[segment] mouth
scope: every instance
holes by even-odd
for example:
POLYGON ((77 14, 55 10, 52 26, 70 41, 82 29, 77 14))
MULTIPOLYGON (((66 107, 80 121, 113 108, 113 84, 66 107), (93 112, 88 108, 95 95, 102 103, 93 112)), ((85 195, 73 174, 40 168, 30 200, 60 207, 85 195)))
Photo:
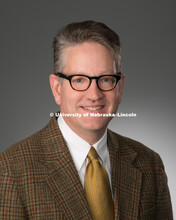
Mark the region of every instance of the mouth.
POLYGON ((82 106, 83 109, 94 111, 102 109, 104 106, 82 106))

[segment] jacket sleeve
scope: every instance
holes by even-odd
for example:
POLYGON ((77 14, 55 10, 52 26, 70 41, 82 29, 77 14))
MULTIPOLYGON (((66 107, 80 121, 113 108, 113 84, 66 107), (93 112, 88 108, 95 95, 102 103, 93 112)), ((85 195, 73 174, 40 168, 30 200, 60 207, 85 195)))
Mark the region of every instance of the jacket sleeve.
POLYGON ((171 200, 168 186, 166 172, 165 174, 164 166, 162 162, 161 158, 159 158, 159 169, 157 173, 157 196, 156 200, 157 208, 156 216, 156 220, 173 220, 173 216, 172 209, 171 200))
POLYGON ((1 166, 0 167, 0 219, 3 220, 16 220, 27 219, 25 216, 25 211, 22 204, 21 200, 19 196, 14 178, 9 176, 8 173, 4 172, 1 166))

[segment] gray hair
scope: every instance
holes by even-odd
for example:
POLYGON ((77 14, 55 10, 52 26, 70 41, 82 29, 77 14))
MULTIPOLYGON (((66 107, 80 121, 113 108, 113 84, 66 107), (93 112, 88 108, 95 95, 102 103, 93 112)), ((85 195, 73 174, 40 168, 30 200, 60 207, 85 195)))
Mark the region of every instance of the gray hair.
POLYGON ((109 49, 112 53, 115 61, 116 71, 121 72, 122 67, 121 62, 121 48, 120 39, 118 35, 112 30, 104 24, 99 22, 91 21, 86 21, 82 22, 77 22, 71 23, 59 30, 58 34, 55 37, 53 42, 54 54, 54 73, 56 73, 56 71, 62 72, 65 66, 64 59, 64 49, 70 46, 72 46, 86 42, 95 42, 99 43, 109 49))

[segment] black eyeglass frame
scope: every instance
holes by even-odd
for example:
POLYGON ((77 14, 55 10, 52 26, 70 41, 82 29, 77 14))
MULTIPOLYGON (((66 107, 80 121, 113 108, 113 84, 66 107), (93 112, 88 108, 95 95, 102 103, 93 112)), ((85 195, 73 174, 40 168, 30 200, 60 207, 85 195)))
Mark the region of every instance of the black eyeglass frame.
POLYGON ((112 74, 110 75, 110 74, 98 76, 98 77, 95 76, 91 77, 83 74, 79 74, 71 75, 68 76, 62 73, 58 72, 56 73, 55 74, 55 75, 60 77, 61 78, 67 79, 69 81, 70 85, 72 88, 73 89, 77 91, 86 91, 90 86, 92 82, 92 79, 95 79, 96 81, 97 86, 101 91, 105 91, 104 92, 113 90, 116 86, 118 82, 121 78, 121 72, 115 73, 117 74, 112 74), (71 81, 72 77, 74 77, 75 76, 83 76, 88 78, 89 80, 89 85, 86 89, 82 90, 78 90, 74 88, 73 87, 71 81), (104 90, 100 88, 98 84, 98 80, 103 77, 106 77, 104 76, 111 76, 115 77, 116 81, 115 85, 112 89, 108 90, 104 90))

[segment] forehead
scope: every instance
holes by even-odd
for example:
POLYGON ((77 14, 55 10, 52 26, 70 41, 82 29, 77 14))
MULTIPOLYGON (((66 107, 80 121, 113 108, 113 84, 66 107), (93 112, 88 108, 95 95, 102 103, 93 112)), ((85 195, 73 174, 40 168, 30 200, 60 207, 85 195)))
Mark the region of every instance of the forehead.
POLYGON ((72 46, 67 47, 65 50, 65 70, 66 72, 75 71, 84 73, 85 72, 102 72, 113 71, 114 67, 114 60, 111 51, 104 46, 98 43, 94 42, 84 42, 86 43, 79 44, 72 46))

